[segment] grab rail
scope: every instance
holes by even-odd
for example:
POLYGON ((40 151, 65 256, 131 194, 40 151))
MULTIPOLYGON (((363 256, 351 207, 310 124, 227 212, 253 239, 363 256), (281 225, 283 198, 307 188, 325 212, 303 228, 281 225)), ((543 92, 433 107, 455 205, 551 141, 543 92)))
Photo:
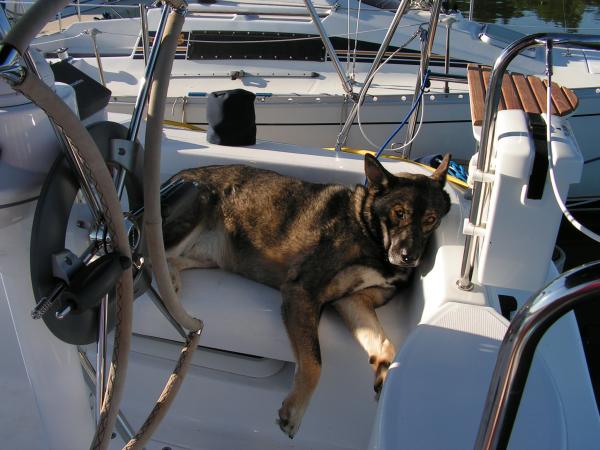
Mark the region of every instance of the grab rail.
MULTIPOLYGON (((498 110, 501 93, 501 86, 504 74, 511 61, 523 50, 530 47, 546 46, 549 41, 554 48, 572 48, 600 50, 600 37, 592 35, 575 35, 563 33, 538 33, 521 38, 509 45, 496 60, 492 71, 488 89, 486 94, 484 115, 477 164, 477 171, 483 175, 489 173, 492 156, 493 141, 498 110)), ((475 260, 478 236, 474 234, 466 236, 461 271, 461 277, 457 282, 459 289, 468 290, 473 288, 472 278, 475 260)), ((489 185, 482 180, 483 176, 474 181, 472 205, 469 220, 471 226, 480 227, 483 219, 483 199, 488 195, 489 185)))
POLYGON ((487 450, 507 447, 525 385, 537 345, 544 334, 558 319, 584 302, 593 298, 600 301, 600 260, 576 268, 561 275, 521 308, 511 322, 501 346, 492 378, 475 446, 475 450, 487 450))
POLYGON ((329 56, 340 79, 344 90, 348 96, 352 97, 353 93, 352 83, 346 74, 345 74, 332 43, 323 25, 320 20, 316 10, 311 0, 304 0, 307 9, 317 30, 329 56))

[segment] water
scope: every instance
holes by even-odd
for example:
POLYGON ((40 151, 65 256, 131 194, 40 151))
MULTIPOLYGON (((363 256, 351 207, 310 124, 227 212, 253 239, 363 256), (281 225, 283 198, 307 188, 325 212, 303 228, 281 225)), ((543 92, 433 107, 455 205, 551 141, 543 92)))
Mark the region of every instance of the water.
MULTIPOLYGON (((474 0, 474 19, 481 22, 491 22, 507 25, 516 30, 529 34, 536 32, 575 32, 593 34, 600 34, 600 0, 474 0)), ((454 2, 457 8, 467 17, 469 12, 469 0, 458 0, 454 2)))

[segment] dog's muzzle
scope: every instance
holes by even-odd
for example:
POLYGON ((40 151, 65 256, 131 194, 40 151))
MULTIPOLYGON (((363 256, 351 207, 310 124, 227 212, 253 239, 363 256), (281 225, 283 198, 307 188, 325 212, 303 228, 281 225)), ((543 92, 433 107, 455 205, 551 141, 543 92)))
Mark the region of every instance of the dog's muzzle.
POLYGON ((413 256, 407 249, 403 248, 398 251, 393 251, 391 248, 388 252, 388 259, 391 264, 402 267, 415 267, 419 264, 420 260, 420 256, 413 256))

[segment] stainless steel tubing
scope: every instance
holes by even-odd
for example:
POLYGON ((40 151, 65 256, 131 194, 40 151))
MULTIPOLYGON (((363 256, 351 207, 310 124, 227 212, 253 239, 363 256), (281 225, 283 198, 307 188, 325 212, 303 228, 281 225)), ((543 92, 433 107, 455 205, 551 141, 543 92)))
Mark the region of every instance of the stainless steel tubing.
MULTIPOLYGON (((159 44, 162 39, 168 16, 172 8, 167 3, 163 7, 158 28, 155 34, 154 41, 148 60, 145 71, 144 77, 141 84, 140 91, 136 99, 128 132, 127 140, 134 142, 137 138, 142 120, 144 111, 148 100, 150 86, 155 68, 160 46, 159 44)), ((121 168, 118 173, 116 182, 117 192, 121 199, 124 190, 125 182, 126 170, 121 168)))
MULTIPOLYGON (((125 256, 130 257, 129 248, 126 244, 127 238, 123 224, 113 219, 122 215, 119 200, 112 189, 110 176, 97 146, 78 118, 51 89, 36 76, 33 67, 20 83, 12 87, 31 99, 33 103, 42 108, 61 129, 65 130, 65 141, 75 144, 68 147, 69 152, 76 148, 73 157, 77 160, 77 153, 81 151, 81 157, 85 159, 86 170, 83 175, 89 174, 95 187, 94 192, 102 195, 102 205, 106 211, 107 223, 116 249, 125 256)), ((117 288, 119 307, 115 331, 115 346, 119 351, 113 352, 113 362, 101 417, 101 424, 95 432, 93 447, 106 448, 112 427, 116 418, 123 388, 124 377, 127 367, 127 355, 129 351, 131 330, 131 309, 133 298, 133 285, 130 268, 123 273, 117 288)), ((26 53, 29 43, 54 13, 65 5, 66 0, 47 0, 36 2, 5 36, 0 53, 1 66, 15 49, 27 60, 26 53)), ((80 178, 83 173, 77 173, 80 178)))
POLYGON ((128 133, 127 140, 133 141, 137 138, 148 96, 152 76, 158 55, 159 43, 162 38, 169 13, 171 9, 168 5, 164 4, 159 24, 154 39, 154 43, 150 52, 148 63, 145 72, 140 89, 140 93, 137 98, 132 115, 132 118, 128 133))
POLYGON ((150 286, 147 292, 148 295, 156 307, 159 311, 164 316, 183 339, 184 343, 187 338, 187 334, 185 330, 173 317, 169 312, 156 289, 152 286, 150 286))
POLYGON ((344 91, 350 96, 352 96, 353 92, 352 84, 346 74, 345 74, 338 57, 326 31, 322 24, 320 19, 312 3, 312 0, 304 0, 312 20, 316 27, 323 43, 324 44, 342 84, 344 91))
POLYGON ((492 378, 475 446, 476 450, 502 449, 507 447, 525 385, 537 345, 544 334, 558 319, 586 301, 600 301, 600 260, 576 268, 560 276, 530 300, 517 312, 508 329, 501 346, 492 378))
MULTIPOLYGON (((563 33, 538 33, 521 38, 508 46, 497 59, 493 68, 485 101, 484 117, 482 127, 477 166, 478 171, 482 173, 489 172, 495 128, 501 91, 503 76, 510 62, 524 49, 535 46, 545 46, 547 41, 551 40, 554 47, 567 48, 565 47, 596 50, 600 49, 600 37, 592 35, 571 35, 563 33)), ((478 238, 474 235, 466 235, 465 246, 461 270, 461 277, 456 284, 463 290, 469 290, 473 287, 472 280, 478 238)), ((482 201, 486 190, 483 182, 475 181, 473 189, 473 197, 469 220, 471 224, 477 227, 481 225, 483 212, 482 201)))
MULTIPOLYGON (((392 20, 380 47, 376 55, 367 75, 366 75, 365 80, 369 80, 371 76, 377 69, 394 34, 402 17, 410 5, 410 0, 402 0, 392 20)), ((355 102, 338 136, 335 147, 338 152, 346 140, 350 129, 357 115, 359 105, 355 102)), ((359 98, 362 94, 363 90, 367 88, 365 84, 361 89, 359 93, 359 98)))
POLYGON ((106 82, 103 69, 101 58, 97 45, 96 37, 98 33, 99 33, 97 29, 93 28, 90 32, 90 36, 94 53, 98 67, 100 79, 103 86, 106 87, 106 82))
POLYGON ((147 8, 145 4, 139 3, 139 9, 141 25, 141 36, 142 40, 143 52, 144 64, 147 65, 149 56, 149 39, 147 19, 147 8))
MULTIPOLYGON (((85 380, 90 389, 94 388, 96 380, 96 372, 85 352, 82 348, 78 348, 79 359, 83 370, 85 380)), ((135 433, 133 429, 121 411, 119 411, 116 423, 116 430, 125 442, 129 441, 135 433)))
MULTIPOLYGON (((446 44, 445 49, 444 70, 444 74, 447 75, 449 74, 450 62, 450 45, 451 23, 446 23, 446 44)), ((444 88, 444 93, 449 94, 449 85, 448 81, 445 81, 444 88)))
POLYGON ((449 82, 467 84, 468 80, 466 76, 462 75, 450 74, 446 74, 434 72, 430 72, 429 79, 433 81, 443 81, 447 83, 449 82))

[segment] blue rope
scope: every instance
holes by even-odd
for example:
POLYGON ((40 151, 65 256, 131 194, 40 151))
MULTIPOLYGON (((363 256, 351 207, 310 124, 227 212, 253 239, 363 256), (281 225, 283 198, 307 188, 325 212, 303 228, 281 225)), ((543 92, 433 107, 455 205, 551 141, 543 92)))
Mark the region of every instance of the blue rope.
POLYGON ((420 101, 426 87, 430 73, 431 72, 427 71, 424 76, 421 87, 419 93, 412 106, 409 112, 405 116, 401 123, 387 139, 383 145, 382 145, 374 157, 378 159, 384 150, 391 141, 403 127, 414 112, 420 101))
MULTIPOLYGON (((412 105, 411 109, 405 116, 400 124, 395 130, 387 139, 377 152, 374 158, 378 159, 381 155, 384 150, 390 142, 397 134, 401 130, 415 110, 420 101, 423 94, 425 90, 428 80, 430 72, 429 73, 429 69, 425 74, 422 83, 421 87, 417 96, 412 105)), ((367 186, 368 182, 368 178, 365 178, 364 185, 367 186)))

